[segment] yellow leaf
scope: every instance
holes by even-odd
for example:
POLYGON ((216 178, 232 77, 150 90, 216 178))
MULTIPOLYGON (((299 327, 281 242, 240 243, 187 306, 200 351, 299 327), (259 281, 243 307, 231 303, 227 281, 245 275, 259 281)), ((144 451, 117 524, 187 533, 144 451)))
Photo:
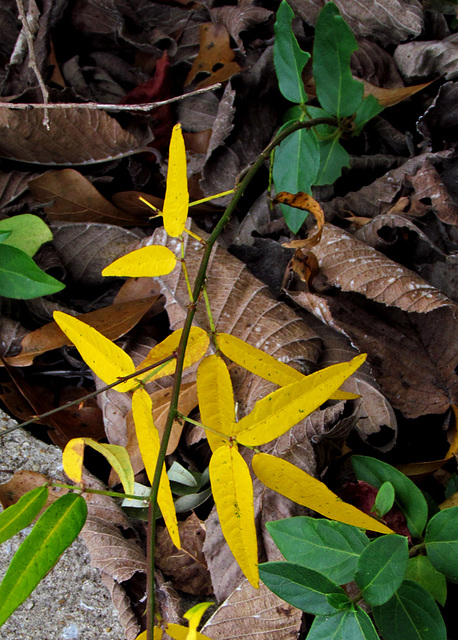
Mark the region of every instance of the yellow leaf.
POLYGON ((80 484, 82 480, 82 469, 84 453, 84 438, 80 437, 81 438, 75 438, 69 441, 65 447, 62 456, 63 469, 67 476, 73 481, 80 484))
MULTIPOLYGON (((83 359, 96 375, 107 384, 112 384, 120 378, 135 373, 135 367, 130 356, 115 344, 92 327, 74 317, 55 310, 53 315, 54 319, 60 328, 75 346, 83 359)), ((130 390, 139 385, 134 378, 121 383, 115 387, 117 391, 125 392, 130 390)))
MULTIPOLYGON (((163 632, 161 628, 159 627, 154 627, 153 634, 153 640, 161 640, 163 636, 163 632)), ((143 631, 139 636, 137 636, 136 640, 147 640, 147 631, 143 631)))
MULTIPOLYGON (((192 326, 190 330, 183 366, 184 369, 190 366, 202 358, 207 350, 209 345, 209 338, 207 332, 197 326, 192 326)), ((181 339, 182 329, 174 332, 164 340, 153 348, 142 362, 138 365, 137 370, 150 366, 172 355, 178 348, 181 339)), ((152 375, 148 373, 142 375, 148 382, 174 373, 176 368, 176 361, 174 357, 172 360, 152 375)))
POLYGON ((207 608, 213 604, 209 602, 203 602, 196 605, 190 609, 185 613, 183 617, 189 621, 189 625, 188 634, 185 640, 197 640, 197 628, 203 615, 207 608))
POLYGON ((254 517, 253 496, 253 488, 250 474, 247 464, 234 446, 225 445, 218 448, 211 457, 209 468, 212 491, 223 534, 238 564, 249 581, 256 589, 259 585, 257 539, 254 517))
MULTIPOLYGON (((228 369, 222 358, 216 355, 210 355, 200 363, 197 374, 197 391, 201 416, 201 421, 203 425, 229 436, 233 435, 233 426, 235 422, 235 404, 231 379, 228 369)), ((220 446, 228 442, 211 431, 206 431, 207 439, 213 452, 220 446)))
POLYGON ((164 227, 168 235, 175 237, 180 236, 184 231, 189 205, 189 197, 187 179, 187 171, 185 146, 180 124, 176 124, 173 129, 169 150, 169 160, 167 178, 166 191, 163 208, 163 215, 164 227))
POLYGON ((258 453, 253 456, 252 467, 255 474, 264 485, 297 503, 307 507, 328 518, 364 529, 387 534, 394 533, 391 529, 361 511, 352 505, 345 503, 324 484, 285 460, 262 453, 258 453))
MULTIPOLYGON (((188 627, 181 625, 170 623, 166 626, 166 633, 174 640, 187 640, 189 631, 188 627)), ((196 632, 196 640, 210 640, 207 636, 199 632, 196 632)))
MULTIPOLYGON (((159 434, 153 422, 152 411, 152 402, 147 392, 143 389, 139 389, 134 392, 132 400, 132 410, 140 452, 144 463, 146 472, 151 483, 153 482, 160 446, 159 434)), ((171 539, 177 548, 181 549, 176 513, 169 481, 165 469, 165 464, 162 470, 158 494, 158 503, 171 539)))
POLYGON ((264 444, 280 436, 323 404, 364 361, 366 356, 363 354, 356 357, 349 362, 337 364, 316 372, 298 381, 277 390, 257 402, 251 413, 240 420, 236 426, 238 443, 248 446, 256 446, 264 444))
MULTIPOLYGON (((219 333, 216 336, 218 346, 222 353, 234 362, 254 374, 260 377, 280 386, 285 386, 297 381, 303 380, 306 376, 292 367, 278 360, 272 356, 261 350, 248 344, 242 340, 229 334, 219 333)), ((330 395, 330 399, 342 400, 355 399, 361 396, 348 392, 338 391, 330 395)))
POLYGON ((102 276, 137 277, 154 277, 169 274, 175 267, 177 260, 173 252, 166 247, 154 245, 144 247, 129 253, 116 260, 102 270, 102 276))

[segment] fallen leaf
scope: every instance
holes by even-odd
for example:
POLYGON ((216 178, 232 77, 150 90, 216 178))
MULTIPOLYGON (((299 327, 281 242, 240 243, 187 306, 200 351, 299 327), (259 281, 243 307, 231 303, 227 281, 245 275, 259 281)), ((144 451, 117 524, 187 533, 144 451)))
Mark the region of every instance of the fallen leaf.
POLYGON ((13 171, 9 172, 0 172, 0 208, 6 207, 11 204, 14 200, 18 198, 27 190, 29 181, 41 174, 39 174, 28 172, 13 171))
POLYGON ((426 215, 429 211, 433 211, 444 224, 458 226, 458 206, 453 200, 442 181, 436 169, 430 161, 426 161, 416 174, 409 179, 415 191, 411 198, 411 205, 409 211, 409 215, 418 215, 422 216, 426 215))
POLYGON ((245 49, 240 34, 258 25, 269 21, 272 16, 272 12, 268 9, 244 3, 242 6, 227 6, 215 7, 211 9, 211 13, 215 22, 224 24, 232 37, 235 41, 242 52, 245 53, 245 49))
POLYGON ((286 192, 281 192, 276 194, 274 202, 282 203, 295 208, 308 211, 314 215, 317 225, 317 230, 313 235, 309 235, 306 240, 293 240, 282 245, 289 248, 306 248, 311 247, 320 242, 323 227, 325 220, 323 210, 317 201, 311 196, 303 192, 300 192, 294 195, 286 192))
POLYGON ((78 222, 92 222, 112 224, 123 226, 133 226, 147 223, 146 215, 140 216, 129 214, 113 205, 99 193, 89 180, 73 169, 66 169, 58 171, 49 171, 38 177, 30 180, 29 187, 33 195, 40 203, 52 203, 44 208, 48 220, 55 221, 78 222))
POLYGON ((385 88, 376 86, 364 80, 364 96, 373 95, 383 107, 388 107, 393 106, 406 99, 418 92, 424 89, 432 83, 430 82, 412 86, 392 88, 385 88))
MULTIPOLYGON (((25 470, 20 470, 15 472, 12 478, 7 482, 0 485, 0 499, 3 509, 5 509, 12 505, 17 503, 20 498, 28 492, 49 482, 49 478, 37 472, 25 470)), ((67 493, 68 489, 57 487, 50 487, 47 500, 45 504, 44 509, 51 505, 56 500, 67 493)))
POLYGON ((440 40, 435 40, 423 42, 411 42, 404 44, 398 46, 394 53, 394 58, 403 77, 408 81, 434 77, 445 76, 445 80, 453 80, 457 78, 458 74, 458 66, 456 56, 456 48, 458 40, 457 34, 452 34, 440 40))
POLYGON ((185 87, 190 84, 201 74, 206 74, 206 78, 197 83, 196 88, 202 88, 218 82, 222 82, 226 81, 233 75, 239 72, 241 68, 234 60, 235 55, 233 51, 230 47, 230 41, 229 32, 223 24, 219 23, 207 23, 200 26, 200 47, 199 52, 185 81, 185 87))
POLYGON ((45 165, 82 165, 108 161, 145 150, 145 145, 149 140, 146 135, 141 139, 122 129, 116 120, 103 111, 86 109, 49 109, 50 128, 49 132, 43 125, 43 111, 39 109, 21 111, 2 109, 0 113, 0 157, 23 162, 45 165))

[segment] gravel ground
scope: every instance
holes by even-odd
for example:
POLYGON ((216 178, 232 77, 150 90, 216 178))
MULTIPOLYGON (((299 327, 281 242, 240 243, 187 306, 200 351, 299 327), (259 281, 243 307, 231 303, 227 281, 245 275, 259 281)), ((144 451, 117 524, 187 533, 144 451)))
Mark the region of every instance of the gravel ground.
MULTIPOLYGON (((90 566, 90 559, 84 543, 78 539, 63 555, 57 564, 29 597, 11 616, 0 629, 0 640, 126 640, 107 590, 102 583, 97 570, 90 566)), ((3 473, 1 469, 16 470, 25 469, 39 472, 62 481, 61 451, 57 447, 44 444, 25 431, 20 429, 3 438, 0 445, 0 483, 4 483, 11 479, 11 474, 3 473)), ((0 549, 0 578, 4 575, 13 555, 30 530, 30 527, 4 543, 0 549)), ((0 432, 17 424, 0 410, 0 432)))

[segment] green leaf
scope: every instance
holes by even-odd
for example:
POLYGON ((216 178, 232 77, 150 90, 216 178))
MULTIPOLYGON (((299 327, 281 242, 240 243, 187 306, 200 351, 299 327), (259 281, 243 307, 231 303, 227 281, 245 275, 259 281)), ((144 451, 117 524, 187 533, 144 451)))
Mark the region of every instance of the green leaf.
MULTIPOLYGON (((315 128, 319 146, 320 162, 318 172, 312 185, 320 186, 334 183, 341 175, 343 168, 350 166, 350 156, 340 143, 340 134, 337 128, 327 125, 319 125, 315 128)), ((308 113, 311 118, 328 117, 333 117, 328 112, 323 109, 315 107, 307 107, 308 113)))
POLYGON ((329 617, 316 617, 307 636, 307 640, 378 640, 379 638, 374 626, 367 613, 357 606, 354 609, 343 611, 329 617))
POLYGON ((367 546, 361 554, 354 578, 361 591, 365 601, 372 605, 381 605, 388 601, 400 586, 404 578, 408 560, 408 542, 406 537, 398 535, 390 535, 377 538, 367 546))
POLYGON ((447 584, 445 576, 433 567, 428 557, 420 555, 415 557, 409 558, 405 578, 410 580, 414 580, 427 590, 440 605, 445 606, 447 594, 447 584))
POLYGON ((406 516, 407 525, 411 533, 414 537, 420 537, 426 524, 428 516, 428 509, 426 501, 422 493, 410 479, 399 471, 388 464, 374 458, 363 456, 352 456, 353 468, 358 479, 364 481, 377 488, 381 487, 384 482, 390 482, 394 487, 396 496, 394 501, 397 505, 406 516))
POLYGON ((274 62, 280 90, 284 97, 292 102, 303 103, 307 102, 307 96, 301 76, 304 67, 311 55, 301 50, 292 29, 292 20, 294 16, 294 12, 285 0, 283 0, 280 5, 277 13, 275 25, 274 62))
POLYGON ((46 502, 48 494, 48 487, 43 485, 27 493, 20 498, 18 502, 5 509, 0 515, 0 544, 7 540, 30 524, 40 511, 46 502))
POLYGON ((359 107, 363 99, 363 84, 352 77, 350 66, 351 54, 358 49, 357 42, 350 29, 341 16, 335 4, 329 1, 321 10, 315 28, 315 40, 313 50, 313 75, 315 79, 317 96, 321 106, 330 113, 340 118, 352 115, 359 107))
POLYGON ((0 243, 2 243, 8 238, 9 238, 12 232, 13 231, 0 231, 0 243))
POLYGON ((12 232, 5 244, 15 247, 26 253, 31 258, 43 244, 53 239, 52 233, 47 225, 37 216, 30 214, 23 214, 0 220, 0 231, 6 230, 12 232))
POLYGON ((259 574, 265 585, 275 594, 290 604, 308 613, 319 615, 328 615, 333 613, 337 610, 328 602, 327 596, 331 594, 347 596, 342 588, 319 573, 308 569, 299 565, 287 562, 268 562, 259 566, 259 574))
POLYGON ((41 516, 28 536, 21 545, 12 560, 0 586, 0 626, 30 594, 45 575, 50 571, 61 555, 74 541, 84 524, 87 516, 87 509, 85 500, 79 494, 69 493, 56 500, 41 516))
POLYGON ((452 507, 443 510, 435 515, 429 522, 426 529, 425 541, 428 558, 433 566, 450 580, 454 582, 458 582, 458 507, 452 507))
POLYGON ((63 289, 65 285, 61 283, 41 270, 29 256, 24 252, 3 242, 0 246, 0 296, 18 299, 29 299, 53 294, 63 289))
POLYGON ((285 559, 318 572, 338 584, 344 584, 352 580, 360 554, 369 543, 367 536, 358 528, 338 522, 312 518, 304 516, 291 518, 267 523, 266 527, 285 559))
POLYGON ((195 493, 191 495, 184 495, 175 501, 175 508, 177 513, 185 513, 195 509, 206 501, 212 494, 211 486, 198 493, 195 493))
POLYGON ((393 485, 389 482, 384 482, 381 486, 377 494, 374 506, 375 511, 382 517, 391 509, 394 503, 395 497, 395 491, 393 485))
POLYGON ((381 112, 384 108, 372 94, 369 94, 363 101, 356 111, 355 119, 353 123, 355 128, 355 135, 359 135, 366 123, 381 112))
POLYGON ((401 586, 387 603, 372 608, 372 610, 376 624, 385 640, 446 640, 446 628, 439 609, 431 595, 421 586, 415 582, 406 579, 401 586))
POLYGON ((174 461, 167 473, 170 482, 181 484, 194 489, 194 492, 200 488, 200 484, 194 474, 189 471, 176 461, 174 461))
MULTIPOLYGON (((313 130, 300 129, 289 136, 276 148, 274 159, 273 176, 276 192, 286 191, 295 194, 301 191, 311 194, 311 187, 317 175, 320 165, 320 152, 317 137, 313 130)), ((300 228, 308 214, 301 210, 281 204, 281 210, 290 229, 296 233, 300 228)))

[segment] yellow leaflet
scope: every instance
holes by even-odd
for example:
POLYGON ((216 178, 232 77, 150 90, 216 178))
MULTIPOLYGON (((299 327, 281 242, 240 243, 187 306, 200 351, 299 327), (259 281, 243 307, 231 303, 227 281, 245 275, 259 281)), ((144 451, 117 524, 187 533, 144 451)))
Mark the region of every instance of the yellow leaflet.
POLYGON ((180 236, 184 231, 189 205, 189 197, 187 179, 187 171, 185 146, 180 124, 176 124, 173 129, 169 150, 169 160, 167 178, 166 191, 163 208, 163 217, 164 227, 168 235, 175 237, 180 236))
POLYGON ((223 534, 236 560, 244 574, 254 587, 258 588, 259 582, 257 540, 254 516, 252 481, 247 464, 234 446, 225 445, 218 448, 211 457, 209 468, 212 491, 223 534))
MULTIPOLYGON (((197 390, 202 424, 229 436, 233 435, 233 426, 235 422, 235 403, 230 375, 227 367, 222 358, 216 355, 210 355, 200 363, 197 374, 197 390)), ((210 446, 213 452, 223 444, 228 444, 226 440, 208 430, 206 434, 210 446)))
POLYGON ((125 493, 134 494, 134 475, 129 456, 125 448, 121 446, 100 443, 90 438, 81 437, 70 440, 67 444, 63 452, 63 468, 68 477, 77 483, 81 483, 82 473, 82 468, 85 445, 89 446, 104 456, 118 475, 123 486, 125 493))
POLYGON ((207 608, 213 604, 209 602, 203 602, 196 605, 190 609, 185 613, 183 617, 189 621, 188 635, 186 636, 186 640, 197 640, 197 628, 203 615, 207 608))
POLYGON ((64 471, 70 479, 77 483, 81 483, 82 479, 82 469, 84 453, 84 438, 80 437, 81 438, 75 438, 69 441, 65 447, 62 456, 62 462, 64 471))
MULTIPOLYGON (((153 482, 160 446, 159 434, 153 422, 152 411, 152 402, 147 392, 143 389, 139 389, 134 392, 132 400, 132 411, 135 425, 138 444, 147 475, 151 483, 153 482)), ((175 509, 169 481, 165 469, 163 465, 158 494, 158 503, 170 536, 173 542, 177 548, 181 548, 177 521, 175 509)))
MULTIPOLYGON (((304 379, 306 376, 292 367, 278 360, 272 356, 261 350, 248 344, 242 340, 229 334, 219 333, 217 336, 217 343, 222 353, 231 359, 232 361, 258 376, 282 387, 304 379)), ((343 400, 360 398, 358 395, 342 391, 337 391, 331 395, 329 399, 343 400)))
POLYGON ((363 353, 349 362, 333 365, 303 378, 299 381, 279 389, 257 402, 251 413, 240 420, 236 425, 238 442, 247 446, 258 446, 266 443, 280 436, 323 404, 364 361, 366 357, 363 353))
MULTIPOLYGON (((190 366, 202 358, 207 350, 209 345, 209 338, 207 333, 202 329, 193 325, 190 330, 189 337, 184 360, 184 369, 190 366)), ((174 332, 164 340, 153 348, 142 362, 138 365, 137 370, 140 370, 164 359, 172 355, 178 348, 181 339, 182 329, 174 332)), ((176 361, 174 357, 172 360, 163 367, 156 373, 151 376, 147 373, 141 376, 146 377, 148 382, 164 376, 174 374, 176 367, 176 361)))
POLYGON ((328 518, 364 529, 387 534, 394 533, 391 529, 351 505, 344 502, 323 483, 286 461, 282 459, 262 453, 256 453, 252 460, 252 467, 255 474, 264 485, 297 503, 307 507, 328 518))
MULTIPOLYGON (((159 627, 154 627, 153 634, 153 640, 161 640, 163 636, 163 632, 161 628, 159 627)), ((143 631, 139 636, 137 636, 136 640, 147 640, 147 631, 143 631)))
MULTIPOLYGON (((174 640, 187 640, 188 638, 189 628, 178 624, 168 623, 166 629, 166 633, 174 640)), ((195 640, 210 640, 207 636, 199 632, 196 632, 195 640)), ((153 639, 156 640, 156 638, 153 639)))
MULTIPOLYGON (((53 315, 54 319, 60 328, 77 348, 82 358, 95 374, 107 384, 112 384, 120 378, 135 373, 135 367, 130 356, 110 340, 92 327, 74 317, 55 310, 53 315)), ((115 389, 121 392, 126 392, 139 385, 134 378, 118 384, 115 389)))
POLYGON ((173 252, 166 247, 154 245, 144 247, 129 253, 116 260, 102 270, 102 276, 139 277, 154 277, 168 274, 173 270, 176 264, 177 260, 173 252))

